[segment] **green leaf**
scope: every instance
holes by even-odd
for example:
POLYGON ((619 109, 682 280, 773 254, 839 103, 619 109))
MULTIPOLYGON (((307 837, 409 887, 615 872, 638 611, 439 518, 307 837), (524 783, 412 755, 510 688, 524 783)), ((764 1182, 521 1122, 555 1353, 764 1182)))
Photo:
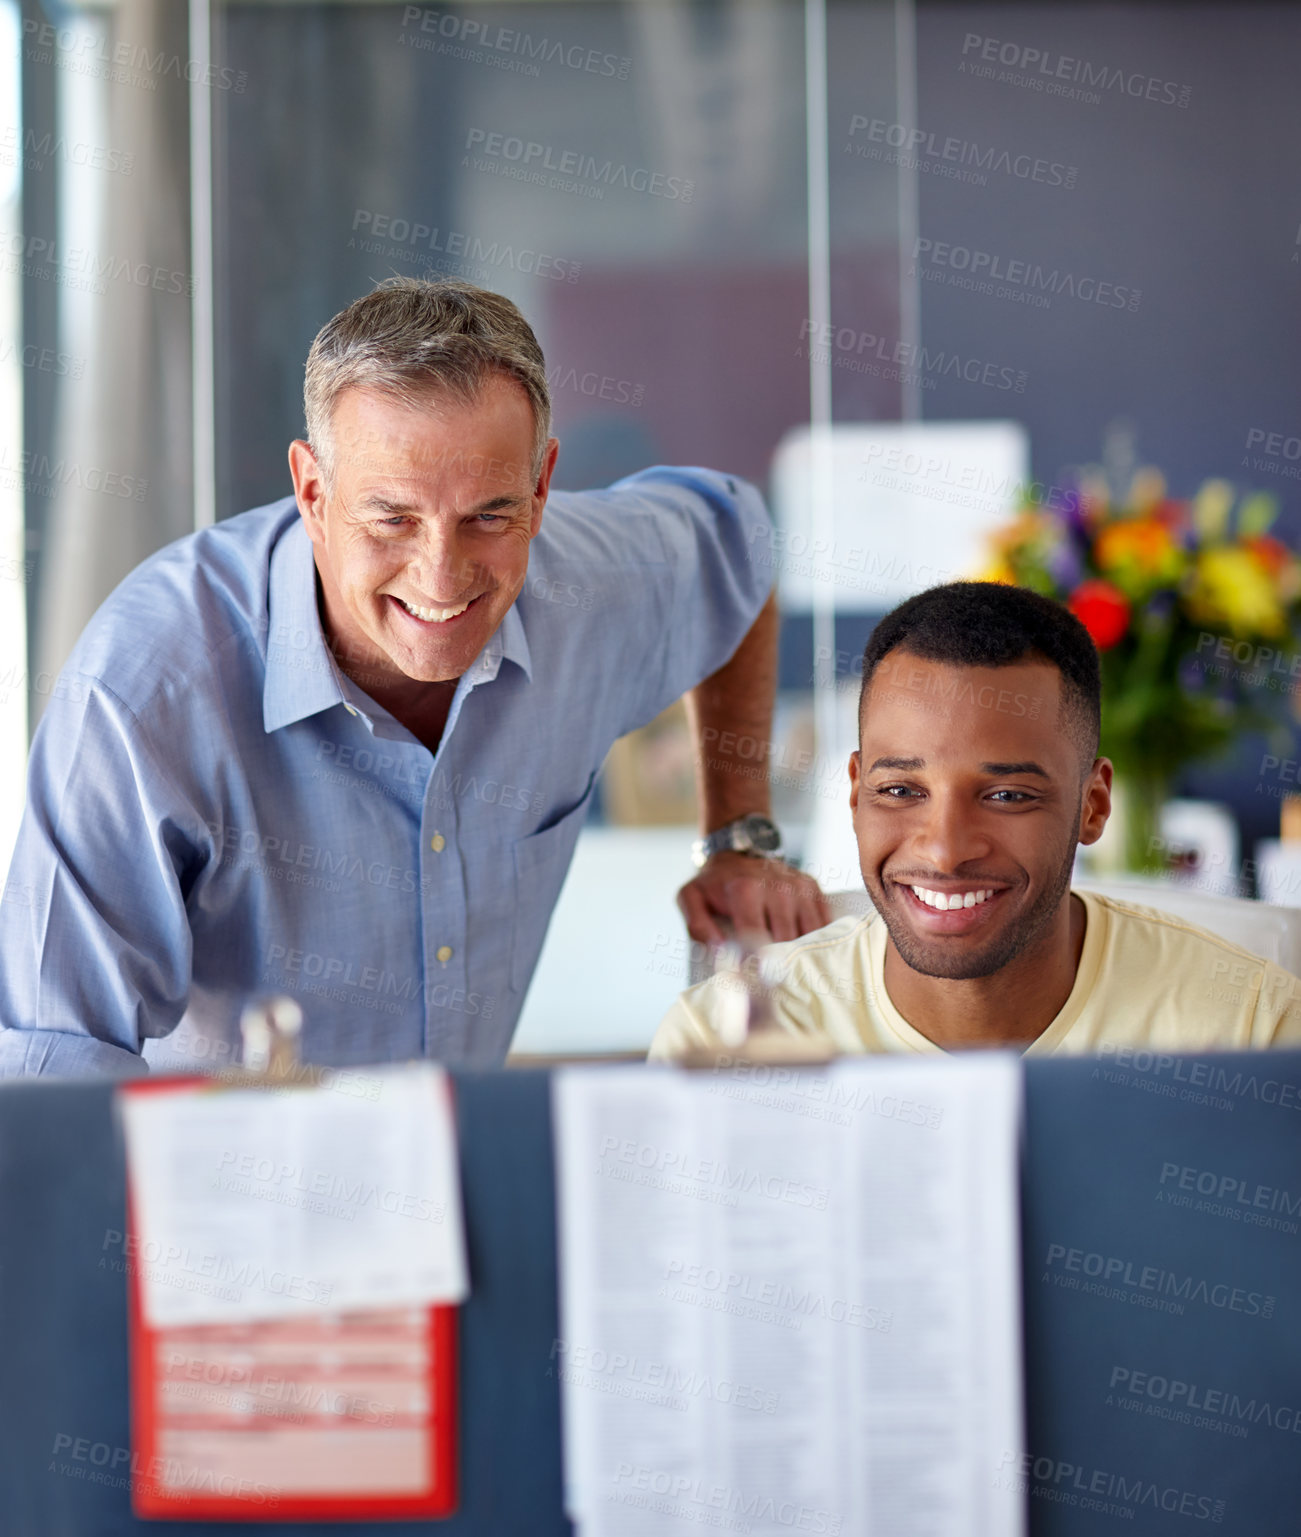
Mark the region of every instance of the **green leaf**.
POLYGON ((1248 538, 1264 534, 1271 527, 1277 516, 1278 508, 1275 498, 1267 492, 1256 492, 1245 497, 1239 507, 1237 518, 1237 527, 1240 538, 1248 538))

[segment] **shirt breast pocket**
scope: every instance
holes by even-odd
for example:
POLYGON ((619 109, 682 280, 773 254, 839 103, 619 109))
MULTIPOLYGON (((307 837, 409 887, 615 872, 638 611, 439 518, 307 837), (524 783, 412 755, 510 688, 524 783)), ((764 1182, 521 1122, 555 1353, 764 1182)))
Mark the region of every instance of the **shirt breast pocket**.
POLYGON ((535 968, 545 933, 593 796, 596 777, 594 770, 580 799, 548 826, 517 842, 514 847, 516 902, 511 951, 511 985, 518 991, 525 991, 535 968))

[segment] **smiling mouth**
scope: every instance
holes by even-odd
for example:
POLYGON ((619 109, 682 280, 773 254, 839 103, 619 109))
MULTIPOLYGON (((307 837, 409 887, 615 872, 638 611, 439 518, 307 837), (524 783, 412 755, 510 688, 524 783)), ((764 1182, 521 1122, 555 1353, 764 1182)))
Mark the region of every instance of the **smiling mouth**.
POLYGON ((457 619, 478 602, 482 594, 461 604, 447 607, 426 607, 410 603, 392 594, 387 594, 399 607, 412 618, 426 624, 446 625, 457 619))
POLYGON ((918 915, 927 929, 937 933, 963 933, 987 920, 991 911, 1010 888, 995 888, 973 883, 967 886, 943 891, 917 883, 895 881, 894 885, 902 893, 905 906, 918 915))
POLYGON ((918 885, 910 885, 906 888, 911 890, 916 897, 927 905, 939 911, 952 911, 981 905, 997 894, 993 888, 972 888, 950 892, 941 892, 918 885))

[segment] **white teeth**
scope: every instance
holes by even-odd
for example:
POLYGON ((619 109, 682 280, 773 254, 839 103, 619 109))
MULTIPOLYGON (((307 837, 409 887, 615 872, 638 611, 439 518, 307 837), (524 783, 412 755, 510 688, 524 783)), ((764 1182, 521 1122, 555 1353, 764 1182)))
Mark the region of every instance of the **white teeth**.
POLYGON ((973 907, 982 903, 994 894, 993 889, 974 890, 963 893, 942 893, 918 886, 910 886, 917 898, 941 912, 973 907))
POLYGON ((443 609, 435 608, 426 608, 410 603, 405 600, 399 599, 403 607, 414 616, 427 622, 445 622, 456 617, 468 608, 470 600, 457 607, 443 609))

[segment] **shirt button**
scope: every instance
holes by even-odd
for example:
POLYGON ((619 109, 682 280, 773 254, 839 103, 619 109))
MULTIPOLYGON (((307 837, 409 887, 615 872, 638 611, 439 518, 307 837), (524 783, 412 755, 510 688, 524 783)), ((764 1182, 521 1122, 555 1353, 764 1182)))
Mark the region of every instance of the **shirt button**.
POLYGON ((441 853, 446 845, 446 841, 441 833, 435 833, 431 839, 430 844, 431 849, 436 853, 441 853))
POLYGON ((453 957, 453 951, 450 946, 444 945, 436 951, 436 957, 439 962, 445 965, 453 957))

